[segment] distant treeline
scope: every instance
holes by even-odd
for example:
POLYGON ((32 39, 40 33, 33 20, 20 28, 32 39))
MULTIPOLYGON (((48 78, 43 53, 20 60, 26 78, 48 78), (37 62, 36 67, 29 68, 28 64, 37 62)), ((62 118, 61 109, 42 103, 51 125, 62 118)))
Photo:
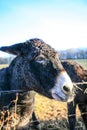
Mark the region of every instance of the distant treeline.
MULTIPOLYGON (((71 49, 59 51, 58 52, 61 60, 64 59, 62 60, 69 59, 87 59, 87 48, 83 49, 71 49)), ((15 56, 13 56, 6 58, 2 58, 1 56, 0 60, 0 64, 9 64, 12 60, 14 57, 15 56)))
POLYGON ((12 57, 8 57, 6 58, 0 57, 0 64, 9 64, 12 60, 14 57, 10 56, 12 57))
POLYGON ((87 59, 87 48, 83 48, 85 49, 71 49, 60 51, 59 50, 60 59, 64 59, 62 60, 67 59, 87 59))

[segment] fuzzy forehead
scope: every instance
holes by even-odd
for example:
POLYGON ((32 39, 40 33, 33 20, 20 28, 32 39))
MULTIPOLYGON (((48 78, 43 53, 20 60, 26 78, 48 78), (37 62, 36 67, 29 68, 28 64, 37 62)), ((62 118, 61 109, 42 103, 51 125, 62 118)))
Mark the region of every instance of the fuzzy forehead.
POLYGON ((38 52, 47 56, 47 57, 58 58, 58 53, 53 49, 55 48, 53 48, 47 44, 42 40, 37 38, 33 38, 35 39, 31 39, 25 42, 27 43, 24 43, 30 46, 32 46, 32 48, 35 48, 38 52))

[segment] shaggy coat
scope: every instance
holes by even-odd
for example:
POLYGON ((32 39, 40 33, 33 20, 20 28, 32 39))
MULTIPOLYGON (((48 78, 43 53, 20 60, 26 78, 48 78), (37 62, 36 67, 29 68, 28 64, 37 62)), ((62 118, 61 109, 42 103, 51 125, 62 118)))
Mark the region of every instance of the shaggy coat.
POLYGON ((63 61, 62 64, 65 69, 71 78, 72 81, 76 83, 80 82, 83 84, 76 84, 78 85, 78 89, 77 87, 75 94, 76 93, 75 97, 73 102, 68 103, 68 115, 70 130, 74 130, 75 129, 76 115, 76 108, 77 104, 81 113, 81 115, 83 119, 84 123, 86 127, 87 130, 87 84, 83 83, 86 82, 87 82, 87 70, 86 70, 79 64, 74 61, 63 61))
POLYGON ((36 39, 31 39, 23 43, 21 43, 15 44, 11 46, 1 47, 0 50, 9 53, 16 55, 16 59, 15 57, 9 66, 9 67, 0 70, 0 114, 1 127, 3 130, 8 126, 11 130, 15 125, 15 129, 20 130, 29 128, 29 121, 32 115, 34 104, 34 92, 31 91, 33 90, 47 97, 62 101, 73 100, 73 85, 68 75, 64 69, 58 57, 58 53, 46 43, 39 39, 35 38, 36 39), (3 122, 4 119, 4 124, 3 122))

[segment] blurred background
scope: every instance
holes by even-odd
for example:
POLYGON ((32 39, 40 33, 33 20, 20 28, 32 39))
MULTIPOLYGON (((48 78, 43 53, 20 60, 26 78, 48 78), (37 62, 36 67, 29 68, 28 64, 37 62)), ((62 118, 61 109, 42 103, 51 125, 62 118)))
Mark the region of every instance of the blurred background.
MULTIPOLYGON (((12 45, 12 44, 25 41, 31 38, 40 38, 44 40, 45 42, 49 44, 54 48, 59 51, 59 50, 63 50, 75 48, 82 48, 83 51, 87 46, 87 1, 85 0, 13 0, 15 1, 9 0, 0 0, 0 46, 12 45)), ((7 54, 3 53, 0 52, 0 57, 3 57, 8 56, 7 54)))

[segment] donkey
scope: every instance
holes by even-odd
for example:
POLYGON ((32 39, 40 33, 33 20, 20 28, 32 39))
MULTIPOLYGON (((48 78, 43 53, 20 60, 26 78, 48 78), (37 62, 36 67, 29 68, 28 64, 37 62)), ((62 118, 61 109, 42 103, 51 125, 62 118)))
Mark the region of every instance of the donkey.
MULTIPOLYGON (((78 88, 75 88, 75 96, 73 101, 67 103, 68 111, 68 118, 69 122, 70 130, 74 130, 75 129, 76 115, 76 106, 78 105, 79 108, 81 112, 81 115, 83 119, 84 123, 86 127, 87 130, 87 84, 85 83, 87 80, 87 70, 84 69, 81 65, 74 61, 70 61, 66 60, 67 61, 63 61, 61 62, 64 68, 67 72, 69 75, 71 79, 75 84, 76 82, 78 86, 78 88), (78 81, 80 83, 77 83, 78 81)), ((40 125, 38 125, 39 123, 36 117, 35 112, 33 112, 32 117, 33 122, 34 120, 33 127, 37 127, 40 125)))
POLYGON ((86 127, 87 130, 87 84, 84 82, 87 82, 87 70, 86 70, 79 64, 74 61, 63 61, 62 64, 65 69, 69 75, 73 82, 74 82, 77 83, 77 84, 78 86, 75 93, 76 93, 76 94, 73 101, 68 103, 67 105, 68 107, 68 118, 69 122, 70 130, 74 130, 75 129, 76 115, 76 108, 77 104, 80 110, 81 114, 81 115, 83 119, 84 123, 86 127), (82 83, 78 83, 76 82, 80 82, 82 83))
POLYGON ((58 54, 57 52, 42 40, 37 38, 34 38, 22 43, 15 44, 10 46, 1 47, 0 50, 9 53, 16 55, 16 56, 12 61, 9 67, 0 70, 0 90, 1 94, 0 95, 0 99, 1 123, 4 121, 1 119, 5 119, 3 126, 3 129, 5 129, 5 126, 10 126, 11 130, 15 125, 15 129, 20 130, 29 128, 29 121, 31 117, 33 112, 34 98, 34 92, 31 91, 33 90, 44 96, 48 97, 48 98, 57 100, 62 101, 72 101, 74 96, 73 91, 73 85, 71 80, 67 73, 64 69, 59 59, 58 54), (16 122, 15 124, 11 121, 14 121, 16 118, 16 122), (9 122, 8 120, 7 116, 10 116, 9 122), (4 110, 4 117, 2 110, 4 110), (8 110, 9 108, 9 112, 8 114, 8 110), (15 103, 15 108, 14 106, 15 103))

